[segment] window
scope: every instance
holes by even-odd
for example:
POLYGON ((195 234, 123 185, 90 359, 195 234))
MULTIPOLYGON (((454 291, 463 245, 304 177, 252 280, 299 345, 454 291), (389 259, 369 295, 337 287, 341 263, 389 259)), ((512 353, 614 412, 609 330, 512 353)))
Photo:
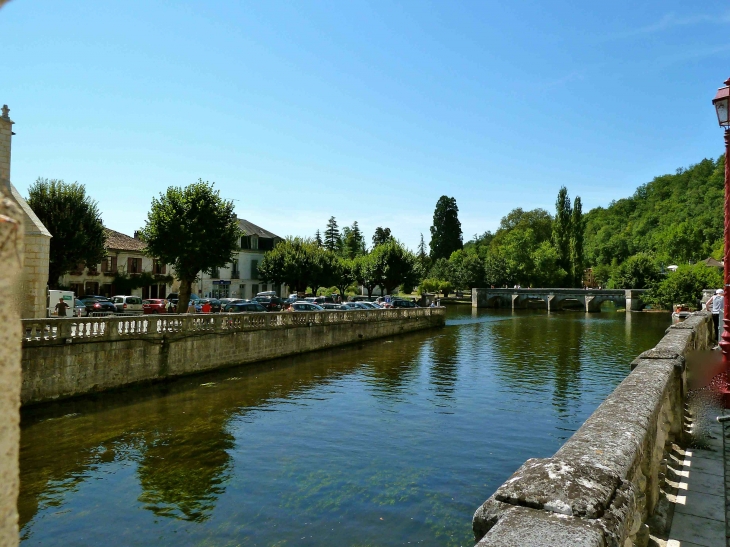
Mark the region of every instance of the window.
POLYGON ((259 285, 257 284, 252 284, 252 291, 251 293, 252 297, 256 295, 259 291, 259 285))
POLYGON ((267 286, 266 284, 262 284, 261 287, 261 292, 263 292, 267 291, 267 286))
POLYGON ((258 279, 259 276, 258 271, 258 265, 259 261, 257 260, 252 260, 251 263, 251 273, 250 278, 253 279, 258 279))
POLYGON ((233 261, 231 265, 231 279, 239 279, 240 277, 239 266, 237 261, 233 261))
POLYGON ((128 265, 127 269, 129 274, 137 274, 142 273, 142 259, 135 257, 129 257, 128 260, 128 265))
POLYGON ((213 268, 211 271, 211 278, 220 278, 220 273, 219 268, 213 268))
POLYGON ((161 263, 158 259, 154 259, 153 262, 153 273, 157 275, 164 275, 166 272, 166 265, 161 263))
POLYGON ((250 245, 250 237, 248 236, 243 236, 241 239, 241 249, 242 249, 246 250, 251 248, 250 245))
POLYGON ((240 298, 245 298, 245 291, 246 285, 244 284, 240 284, 239 287, 239 291, 238 296, 242 297, 240 298))
POLYGON ((258 245, 258 237, 256 236, 251 236, 251 240, 250 242, 252 251, 253 250, 258 250, 259 246, 258 245))

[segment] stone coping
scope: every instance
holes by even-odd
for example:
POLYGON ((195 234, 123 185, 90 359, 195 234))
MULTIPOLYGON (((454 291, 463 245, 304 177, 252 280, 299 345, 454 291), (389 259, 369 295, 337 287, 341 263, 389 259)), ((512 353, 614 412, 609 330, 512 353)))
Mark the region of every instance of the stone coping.
POLYGON ((96 342, 108 340, 140 338, 154 336, 195 333, 228 333, 241 331, 323 325, 376 322, 446 315, 445 307, 367 310, 338 310, 311 312, 235 313, 200 314, 170 314, 81 318, 22 319, 23 335, 23 346, 54 345, 59 343, 96 342))

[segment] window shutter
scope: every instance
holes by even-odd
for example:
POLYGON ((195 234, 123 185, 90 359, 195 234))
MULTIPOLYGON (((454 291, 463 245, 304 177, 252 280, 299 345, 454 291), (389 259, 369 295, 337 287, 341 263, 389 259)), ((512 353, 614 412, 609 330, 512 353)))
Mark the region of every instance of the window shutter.
POLYGON ((251 279, 258 279, 258 260, 252 260, 251 263, 251 279))
POLYGON ((114 256, 112 257, 111 258, 111 270, 113 273, 118 271, 117 258, 118 257, 114 256))
POLYGON ((128 274, 132 273, 132 259, 130 256, 127 260, 127 272, 128 274))
POLYGON ((110 260, 106 257, 102 260, 101 265, 101 272, 103 272, 103 273, 108 271, 108 260, 110 260))
POLYGON ((163 264, 161 268, 161 274, 166 274, 166 264, 163 264))

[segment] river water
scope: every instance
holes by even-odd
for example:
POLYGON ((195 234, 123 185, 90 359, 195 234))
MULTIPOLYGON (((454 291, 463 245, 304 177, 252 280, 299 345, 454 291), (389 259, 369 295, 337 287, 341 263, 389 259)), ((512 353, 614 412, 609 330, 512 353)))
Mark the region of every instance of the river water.
POLYGON ((477 507, 528 458, 551 456, 626 375, 633 357, 656 344, 671 321, 667 313, 599 313, 479 310, 460 305, 449 310, 447 327, 290 358, 25 410, 22 417, 20 519, 22 545, 65 545, 320 546, 473 545, 471 518, 477 507))

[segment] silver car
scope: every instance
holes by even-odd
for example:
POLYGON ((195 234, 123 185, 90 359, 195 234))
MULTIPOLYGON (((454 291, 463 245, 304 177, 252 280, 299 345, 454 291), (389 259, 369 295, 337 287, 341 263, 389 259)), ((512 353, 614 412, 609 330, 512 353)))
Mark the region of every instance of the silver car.
POLYGON ((137 296, 118 295, 111 298, 117 310, 117 313, 132 314, 143 314, 143 303, 141 298, 137 296))

